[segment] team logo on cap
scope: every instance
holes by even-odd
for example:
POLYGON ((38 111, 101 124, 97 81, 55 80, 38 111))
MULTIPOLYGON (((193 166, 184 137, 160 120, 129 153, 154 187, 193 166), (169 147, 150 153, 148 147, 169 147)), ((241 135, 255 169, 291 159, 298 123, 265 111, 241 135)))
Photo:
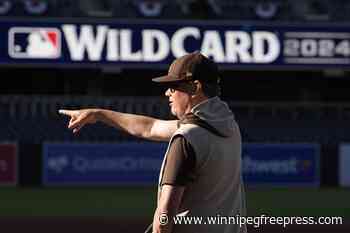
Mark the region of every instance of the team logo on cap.
POLYGON ((9 30, 9 43, 8 48, 10 57, 14 58, 35 59, 55 59, 61 57, 61 32, 56 28, 48 28, 18 27, 14 27, 9 30))

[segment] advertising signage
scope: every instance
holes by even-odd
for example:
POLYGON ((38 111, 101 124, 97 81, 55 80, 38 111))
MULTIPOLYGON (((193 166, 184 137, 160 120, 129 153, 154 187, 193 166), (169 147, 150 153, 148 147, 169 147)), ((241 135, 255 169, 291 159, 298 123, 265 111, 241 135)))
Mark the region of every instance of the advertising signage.
POLYGON ((17 144, 15 143, 0 143, 0 186, 13 186, 17 185, 17 176, 18 170, 17 172, 18 167, 17 148, 17 144))
POLYGON ((350 63, 350 28, 345 26, 310 26, 235 24, 231 22, 209 21, 202 23, 195 21, 109 21, 85 23, 84 24, 74 21, 64 21, 53 20, 49 22, 29 21, 4 21, 0 22, 0 64, 21 64, 54 65, 88 67, 93 64, 99 66, 117 65, 123 67, 142 68, 153 67, 167 67, 173 59, 193 51, 199 51, 218 62, 222 68, 232 69, 250 67, 264 68, 299 67, 315 68, 320 67, 347 67, 350 63))
POLYGON ((341 143, 339 146, 339 167, 338 174, 339 182, 340 186, 345 187, 350 187, 350 172, 349 168, 350 164, 350 144, 348 143, 341 143))
MULTIPOLYGON (((133 186, 156 185, 164 153, 166 150, 166 143, 129 143, 101 144, 69 143, 45 143, 43 147, 43 184, 47 186, 98 185, 129 185, 133 186)), ((247 143, 243 145, 242 162, 242 174, 245 182, 248 186, 301 187, 318 187, 320 183, 319 170, 319 145, 315 144, 253 144, 247 143)))
POLYGON ((295 186, 302 187, 319 187, 320 183, 320 149, 318 144, 267 144, 259 143, 261 144, 248 143, 244 144, 242 152, 243 175, 244 181, 251 186, 270 186, 291 187, 295 186))
POLYGON ((87 144, 83 143, 79 144, 63 143, 45 143, 43 146, 43 184, 47 186, 64 185, 64 186, 77 185, 153 185, 157 184, 159 171, 162 161, 162 157, 166 149, 167 144, 161 143, 126 143, 104 144, 87 144))

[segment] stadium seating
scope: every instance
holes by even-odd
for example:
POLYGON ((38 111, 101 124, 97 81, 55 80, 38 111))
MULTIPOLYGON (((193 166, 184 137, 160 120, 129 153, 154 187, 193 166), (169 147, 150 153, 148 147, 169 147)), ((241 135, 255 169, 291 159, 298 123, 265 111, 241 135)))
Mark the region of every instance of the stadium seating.
POLYGON ((103 17, 132 18, 187 19, 196 18, 232 20, 249 20, 286 21, 290 22, 297 21, 349 21, 350 17, 348 13, 350 9, 350 2, 346 0, 287 0, 283 1, 279 0, 247 0, 243 1, 235 0, 177 0, 173 1, 167 0, 102 0, 98 1, 94 0, 11 0, 13 1, 2 0, 0 3, 0 16, 18 16, 35 17, 39 16, 52 17, 103 17))
MULTIPOLYGON (((166 100, 153 97, 118 97, 100 98, 89 96, 20 96, 0 96, 0 141, 9 141, 13 140, 34 143, 41 143, 45 141, 89 141, 98 142, 132 140, 139 140, 124 133, 110 128, 102 124, 90 125, 82 129, 79 135, 73 135, 66 127, 69 118, 60 115, 56 112, 61 108, 72 109, 91 107, 100 107, 124 112, 148 115, 164 119, 170 119, 169 108, 166 100)), ((350 130, 347 123, 350 117, 350 106, 335 104, 297 103, 263 103, 259 102, 243 103, 228 101, 229 105, 234 113, 240 125, 244 141, 251 142, 316 142, 333 144, 342 141, 350 140, 350 130)))

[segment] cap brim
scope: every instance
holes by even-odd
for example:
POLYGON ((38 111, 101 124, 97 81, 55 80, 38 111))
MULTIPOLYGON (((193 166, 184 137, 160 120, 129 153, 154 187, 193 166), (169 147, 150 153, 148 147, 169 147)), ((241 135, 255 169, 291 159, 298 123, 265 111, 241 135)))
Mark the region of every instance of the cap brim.
POLYGON ((165 76, 163 76, 155 78, 152 79, 153 82, 164 83, 168 83, 182 81, 184 80, 178 78, 178 77, 167 75, 165 76))

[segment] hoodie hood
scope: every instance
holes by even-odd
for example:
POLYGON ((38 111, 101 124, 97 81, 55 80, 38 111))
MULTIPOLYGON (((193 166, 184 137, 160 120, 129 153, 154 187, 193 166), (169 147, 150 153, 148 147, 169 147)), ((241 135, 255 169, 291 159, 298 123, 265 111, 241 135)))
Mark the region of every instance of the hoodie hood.
POLYGON ((214 97, 202 102, 195 106, 191 110, 191 114, 200 119, 201 122, 205 122, 207 124, 216 131, 218 135, 225 137, 229 137, 233 135, 235 129, 234 126, 234 122, 235 120, 234 115, 226 103, 222 101, 219 97, 214 97))

